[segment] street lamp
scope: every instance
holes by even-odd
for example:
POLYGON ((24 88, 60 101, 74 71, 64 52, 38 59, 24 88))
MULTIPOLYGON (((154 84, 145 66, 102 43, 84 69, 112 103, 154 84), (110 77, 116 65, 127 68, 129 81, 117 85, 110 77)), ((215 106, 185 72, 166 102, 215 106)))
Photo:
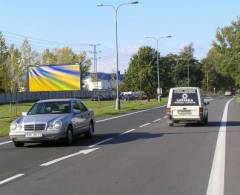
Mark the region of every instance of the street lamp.
POLYGON ((170 35, 166 36, 158 37, 153 37, 149 36, 144 38, 151 39, 152 39, 156 41, 157 53, 157 69, 158 85, 157 91, 158 97, 158 101, 159 103, 161 99, 160 88, 160 80, 159 65, 159 59, 158 52, 159 54, 158 49, 158 44, 160 39, 169 38, 173 37, 170 35))
POLYGON ((126 5, 137 4, 138 4, 138 1, 131 1, 133 2, 118 4, 120 5, 116 6, 109 4, 103 4, 101 3, 97 4, 97 6, 102 7, 104 6, 113 8, 115 12, 115 27, 116 43, 116 67, 117 65, 116 76, 117 91, 116 94, 116 104, 115 109, 118 110, 120 109, 120 105, 119 92, 119 80, 118 76, 119 68, 118 70, 119 66, 118 51, 118 12, 119 8, 126 5))

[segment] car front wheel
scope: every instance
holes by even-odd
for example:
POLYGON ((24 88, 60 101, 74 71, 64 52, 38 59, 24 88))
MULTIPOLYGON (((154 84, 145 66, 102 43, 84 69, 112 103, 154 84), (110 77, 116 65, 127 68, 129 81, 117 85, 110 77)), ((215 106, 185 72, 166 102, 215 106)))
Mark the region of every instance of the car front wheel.
POLYGON ((67 131, 65 142, 65 144, 69 146, 72 145, 73 141, 73 133, 71 128, 70 127, 67 131))
POLYGON ((88 139, 89 138, 93 137, 94 131, 94 127, 93 122, 90 122, 88 131, 85 133, 85 135, 88 139))

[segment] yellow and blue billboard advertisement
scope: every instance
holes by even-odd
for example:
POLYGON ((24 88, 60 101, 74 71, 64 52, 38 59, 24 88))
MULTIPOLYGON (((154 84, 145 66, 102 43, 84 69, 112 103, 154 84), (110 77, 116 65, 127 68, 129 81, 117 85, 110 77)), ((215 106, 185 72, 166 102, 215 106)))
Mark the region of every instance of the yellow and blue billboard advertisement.
POLYGON ((29 86, 29 91, 33 92, 36 91, 54 91, 75 90, 80 90, 81 88, 80 64, 76 64, 74 65, 51 65, 29 66, 28 72, 29 86))

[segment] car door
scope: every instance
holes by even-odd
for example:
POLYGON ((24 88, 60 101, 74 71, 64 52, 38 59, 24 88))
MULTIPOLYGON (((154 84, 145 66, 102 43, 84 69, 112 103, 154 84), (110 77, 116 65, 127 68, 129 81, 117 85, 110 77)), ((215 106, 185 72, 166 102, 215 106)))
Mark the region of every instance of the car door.
POLYGON ((80 130, 81 132, 86 131, 89 127, 89 123, 91 119, 90 113, 86 106, 79 100, 77 102, 80 110, 81 124, 81 130, 80 130))
POLYGON ((79 134, 80 133, 82 128, 83 128, 82 125, 83 125, 82 122, 82 114, 78 103, 76 102, 78 101, 73 101, 72 104, 73 115, 72 122, 74 130, 75 135, 76 134, 79 134))

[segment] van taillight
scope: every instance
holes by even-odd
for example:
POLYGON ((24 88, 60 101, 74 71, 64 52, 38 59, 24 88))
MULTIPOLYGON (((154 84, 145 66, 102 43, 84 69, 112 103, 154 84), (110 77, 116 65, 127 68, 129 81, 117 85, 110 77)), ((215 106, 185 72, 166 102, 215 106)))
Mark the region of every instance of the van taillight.
POLYGON ((203 107, 200 107, 199 110, 199 115, 202 116, 203 116, 203 107))
POLYGON ((171 108, 166 108, 166 114, 171 114, 171 108))

